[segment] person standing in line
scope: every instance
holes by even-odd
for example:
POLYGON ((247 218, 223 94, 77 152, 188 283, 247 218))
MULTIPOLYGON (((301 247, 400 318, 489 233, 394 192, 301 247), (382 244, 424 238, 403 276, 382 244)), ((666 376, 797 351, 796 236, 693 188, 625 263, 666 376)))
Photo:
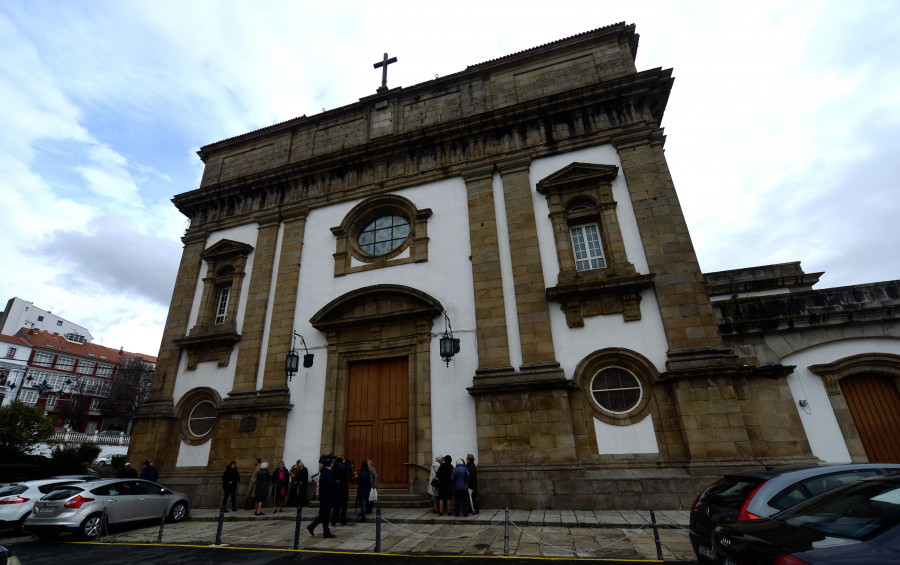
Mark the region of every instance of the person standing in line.
POLYGON ((371 489, 371 474, 370 474, 367 461, 363 460, 361 464, 360 469, 356 476, 357 482, 357 494, 361 515, 360 522, 366 522, 366 510, 371 489))
POLYGON ((138 474, 136 470, 132 467, 130 462, 126 462, 117 472, 116 477, 119 478, 138 478, 138 474))
POLYGON ((469 481, 470 500, 472 513, 476 515, 479 514, 479 502, 477 480, 477 468, 475 464, 475 460, 474 455, 471 453, 467 455, 467 460, 466 467, 470 474, 469 481))
POLYGON ((255 493, 256 507, 254 515, 259 516, 263 515, 262 509, 269 491, 271 483, 271 475, 268 469, 268 462, 262 462, 256 476, 257 480, 255 488, 255 493))
POLYGON ((291 479, 290 494, 288 500, 287 505, 301 507, 306 506, 307 490, 308 490, 309 474, 302 460, 298 459, 295 465, 292 466, 290 470, 291 479))
POLYGON ((468 517, 468 491, 469 473, 462 458, 459 458, 451 475, 451 480, 453 484, 454 492, 454 504, 455 516, 459 517, 462 511, 464 517, 468 517))
POLYGON ((451 500, 453 496, 454 490, 452 479, 453 469, 451 455, 446 455, 439 467, 436 474, 438 481, 439 516, 443 516, 445 508, 449 517, 451 510, 451 500))
POLYGON ((224 495, 222 503, 222 509, 228 513, 228 506, 227 502, 229 497, 231 497, 232 507, 232 511, 236 511, 236 493, 238 485, 240 481, 240 475, 238 470, 236 461, 232 460, 226 468, 223 474, 222 478, 224 495))
POLYGON ((261 462, 261 458, 256 458, 253 471, 252 471, 247 491, 247 500, 244 509, 249 510, 255 507, 255 488, 257 479, 257 475, 261 462))
POLYGON ((333 538, 336 536, 330 532, 329 521, 332 508, 335 501, 337 488, 337 484, 333 474, 334 460, 330 459, 326 459, 322 461, 322 467, 319 474, 318 483, 318 494, 320 505, 318 514, 315 520, 306 527, 311 536, 315 536, 314 530, 319 524, 323 524, 323 538, 333 538))
POLYGON ((148 481, 157 482, 159 478, 159 474, 157 469, 153 466, 150 460, 145 460, 140 474, 140 478, 148 481))
MULTIPOLYGON (((378 478, 377 471, 374 465, 373 460, 369 459, 367 462, 369 472, 371 479, 371 488, 377 490, 378 484, 378 478)), ((371 514, 373 510, 375 505, 375 501, 371 500, 367 501, 366 513, 371 514)))
POLYGON ((429 486, 432 496, 433 513, 438 515, 439 507, 438 489, 439 483, 437 476, 437 472, 441 464, 442 460, 441 456, 436 456, 432 466, 429 482, 429 486))
POLYGON ((284 501, 287 495, 290 484, 290 475, 282 460, 272 474, 272 489, 274 501, 273 513, 283 513, 283 507, 284 501))
POLYGON ((341 526, 356 525, 347 521, 347 514, 349 499, 349 484, 354 478, 352 460, 348 460, 338 457, 335 462, 333 469, 334 477, 337 484, 336 498, 332 516, 332 524, 336 524, 339 522, 341 526))

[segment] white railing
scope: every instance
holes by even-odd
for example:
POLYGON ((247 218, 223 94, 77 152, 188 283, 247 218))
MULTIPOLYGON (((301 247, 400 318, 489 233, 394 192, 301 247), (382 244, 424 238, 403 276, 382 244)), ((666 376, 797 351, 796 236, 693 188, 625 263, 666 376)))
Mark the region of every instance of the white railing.
POLYGON ((128 445, 130 440, 130 436, 123 435, 119 436, 105 436, 97 434, 88 434, 70 431, 68 432, 58 432, 53 435, 51 439, 55 441, 60 441, 72 443, 84 443, 88 442, 109 445, 128 445))

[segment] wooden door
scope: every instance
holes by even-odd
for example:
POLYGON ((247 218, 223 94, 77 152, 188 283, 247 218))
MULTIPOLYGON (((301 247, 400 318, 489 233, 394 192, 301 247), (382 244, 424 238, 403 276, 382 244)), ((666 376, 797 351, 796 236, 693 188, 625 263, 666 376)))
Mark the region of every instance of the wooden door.
POLYGON ((858 375, 840 379, 840 385, 870 462, 893 463, 900 463, 900 394, 893 378, 874 375, 858 375))
POLYGON ((408 416, 409 406, 408 383, 408 361, 406 357, 392 359, 356 362, 350 364, 349 371, 346 446, 345 455, 354 461, 357 469, 362 459, 372 459, 376 467, 379 487, 398 488, 408 487, 408 468, 405 464, 408 459, 408 416))

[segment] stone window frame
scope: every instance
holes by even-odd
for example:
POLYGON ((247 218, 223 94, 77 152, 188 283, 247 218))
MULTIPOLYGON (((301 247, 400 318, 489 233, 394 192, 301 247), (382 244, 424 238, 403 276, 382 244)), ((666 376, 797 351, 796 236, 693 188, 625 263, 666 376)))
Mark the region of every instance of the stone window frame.
POLYGON ((419 209, 408 199, 398 195, 386 194, 365 199, 350 210, 339 226, 330 228, 336 240, 334 277, 342 276, 352 273, 410 263, 427 262, 428 254, 427 220, 432 214, 432 210, 427 208, 419 209), (410 230, 405 241, 390 252, 379 256, 372 256, 362 251, 359 246, 358 239, 360 232, 375 219, 387 215, 396 215, 406 218, 410 225, 410 230), (405 250, 409 250, 408 257, 399 257, 405 250), (353 265, 353 259, 363 264, 353 265))
POLYGON ((182 440, 190 445, 201 445, 211 440, 215 433, 218 422, 218 411, 222 401, 221 397, 214 389, 206 387, 200 387, 187 392, 178 402, 175 411, 176 417, 179 421, 179 426, 182 440), (201 404, 207 402, 212 404, 217 414, 216 422, 211 426, 210 431, 203 435, 195 435, 190 428, 190 418, 194 410, 201 404))
POLYGON ((203 286, 197 320, 187 336, 173 340, 175 344, 187 351, 187 370, 195 370, 199 362, 216 361, 219 368, 228 366, 235 345, 242 338, 238 332, 236 319, 239 306, 242 287, 250 254, 255 249, 252 245, 224 238, 201 252, 201 259, 207 262, 207 274, 202 280, 203 286), (221 323, 216 323, 221 292, 224 287, 230 287, 230 294, 224 319, 221 323))
POLYGON ((575 263, 577 272, 586 271, 606 267, 606 255, 603 244, 602 231, 598 222, 593 221, 574 223, 569 220, 569 236, 572 244, 573 252, 573 259, 575 263), (600 267, 591 267, 584 269, 578 269, 579 259, 575 256, 575 245, 574 234, 575 230, 580 230, 584 242, 585 250, 587 254, 585 258, 580 260, 589 264, 596 260, 603 265, 600 267), (599 255, 592 256, 588 236, 588 228, 595 227, 597 232, 599 245, 599 255))
POLYGON ((639 353, 622 348, 607 348, 594 352, 583 359, 576 367, 573 379, 578 388, 584 393, 595 417, 607 424, 622 426, 635 424, 643 420, 650 412, 653 393, 653 385, 659 380, 659 373, 654 365, 639 353), (601 407, 592 395, 591 386, 594 377, 602 371, 610 368, 619 368, 634 376, 640 384, 642 390, 640 400, 632 409, 624 413, 614 412, 601 407))

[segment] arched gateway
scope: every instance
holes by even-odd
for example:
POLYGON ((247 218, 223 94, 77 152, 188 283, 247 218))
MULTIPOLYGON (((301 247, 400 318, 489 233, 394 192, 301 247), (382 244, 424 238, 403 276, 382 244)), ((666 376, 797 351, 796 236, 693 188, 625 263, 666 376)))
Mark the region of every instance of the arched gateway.
POLYGON ((321 452, 339 454, 358 462, 365 457, 375 460, 379 474, 379 486, 394 488, 413 488, 407 462, 429 460, 431 448, 431 424, 430 347, 433 322, 444 310, 440 302, 423 292, 401 285, 377 285, 350 292, 334 300, 317 312, 310 320, 311 325, 326 335, 328 349, 321 447, 321 452))

